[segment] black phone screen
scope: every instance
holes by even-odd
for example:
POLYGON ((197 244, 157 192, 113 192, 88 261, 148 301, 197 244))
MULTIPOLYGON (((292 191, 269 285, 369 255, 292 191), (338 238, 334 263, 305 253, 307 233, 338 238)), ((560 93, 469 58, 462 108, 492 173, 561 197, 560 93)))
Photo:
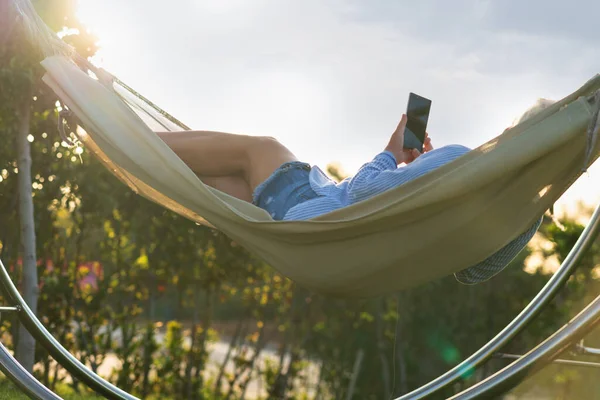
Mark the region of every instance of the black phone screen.
POLYGON ((428 99, 410 92, 407 110, 407 122, 404 137, 404 148, 409 149, 418 149, 421 153, 423 150, 423 145, 425 138, 426 129, 432 102, 428 99))

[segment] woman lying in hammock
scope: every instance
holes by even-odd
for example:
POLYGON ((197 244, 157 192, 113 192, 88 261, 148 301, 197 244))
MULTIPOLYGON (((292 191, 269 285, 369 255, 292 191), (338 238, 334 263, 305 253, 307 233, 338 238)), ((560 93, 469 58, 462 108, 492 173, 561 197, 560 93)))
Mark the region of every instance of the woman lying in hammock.
MULTIPOLYGON (((298 160, 290 150, 273 138, 204 131, 163 132, 158 134, 166 143, 200 178, 206 184, 235 197, 252 203, 265 210, 276 220, 306 220, 367 199, 419 177, 467 153, 470 149, 460 145, 450 145, 434 150, 430 138, 426 136, 423 154, 416 150, 403 149, 404 134, 407 118, 403 115, 387 146, 371 162, 364 164, 354 176, 339 183, 334 182, 318 168, 298 160)), ((455 274, 461 283, 477 283, 488 279, 502 270, 527 244, 539 227, 539 222, 481 263, 455 274)))

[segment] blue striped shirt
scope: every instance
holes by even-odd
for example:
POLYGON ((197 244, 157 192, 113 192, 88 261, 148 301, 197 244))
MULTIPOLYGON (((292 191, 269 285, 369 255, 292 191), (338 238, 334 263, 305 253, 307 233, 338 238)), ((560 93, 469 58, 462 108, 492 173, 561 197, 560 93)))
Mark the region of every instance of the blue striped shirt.
MULTIPOLYGON (((338 183, 333 181, 318 167, 313 167, 310 173, 309 179, 311 187, 320 196, 294 206, 286 214, 283 220, 306 220, 368 199, 378 194, 406 183, 460 157, 471 150, 467 147, 459 145, 451 145, 436 149, 422 155, 409 164, 398 167, 395 157, 391 152, 385 151, 379 154, 370 162, 363 165, 355 175, 338 183)), ((533 236, 541 224, 541 220, 497 252, 482 262, 456 273, 454 277, 462 283, 469 284, 477 283, 487 280, 502 270, 527 244, 533 236)))

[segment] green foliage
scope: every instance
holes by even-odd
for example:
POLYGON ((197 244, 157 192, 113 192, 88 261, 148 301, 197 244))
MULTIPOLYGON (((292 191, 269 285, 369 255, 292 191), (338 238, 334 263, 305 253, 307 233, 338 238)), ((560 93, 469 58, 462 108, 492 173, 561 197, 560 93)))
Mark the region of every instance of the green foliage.
MULTIPOLYGON (((27 400, 30 398, 24 394, 6 378, 3 375, 0 381, 0 400, 27 400)), ((103 397, 94 394, 90 392, 80 393, 82 394, 75 393, 67 387, 63 385, 58 388, 57 393, 65 400, 89 400, 102 399, 103 397)))

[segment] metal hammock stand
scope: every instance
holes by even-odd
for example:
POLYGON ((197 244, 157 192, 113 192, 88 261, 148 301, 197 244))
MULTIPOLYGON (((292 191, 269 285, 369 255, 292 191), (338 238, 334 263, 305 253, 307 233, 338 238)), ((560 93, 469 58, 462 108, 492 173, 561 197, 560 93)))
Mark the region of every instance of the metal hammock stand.
MULTIPOLYGON (((559 363, 585 367, 600 368, 600 364, 570 360, 556 360, 560 355, 570 349, 586 354, 600 354, 600 350, 583 346, 580 341, 600 320, 600 295, 568 323, 524 356, 500 354, 500 350, 507 344, 535 318, 565 284, 600 232, 600 205, 598 205, 584 231, 556 273, 524 309, 497 335, 468 358, 441 376, 396 400, 440 398, 439 392, 464 378, 492 357, 517 360, 486 379, 456 395, 452 399, 490 398, 509 391, 524 379, 555 360, 559 363)), ((106 398, 132 400, 137 398, 113 385, 91 371, 59 343, 47 330, 27 305, 12 281, 4 265, 0 260, 0 291, 9 306, 0 307, 0 312, 13 312, 36 340, 62 366, 76 379, 106 398)), ((41 383, 19 364, 4 345, 0 341, 0 370, 31 399, 61 399, 41 383)), ((118 86, 127 94, 146 104, 173 124, 189 130, 185 125, 122 82, 97 68, 75 52, 70 55, 81 67, 97 74, 101 80, 110 80, 110 84, 118 86)), ((48 32, 41 37, 46 40, 45 47, 55 52, 71 52, 43 23, 28 0, 12 0, 23 18, 29 17, 30 28, 48 32)), ((130 106, 134 105, 121 96, 130 106)), ((61 124, 66 115, 61 115, 61 124)), ((594 120, 600 120, 596 114, 594 120)))
MULTIPOLYGON (((464 399, 489 398, 504 393, 513 388, 525 378, 538 371, 544 366, 554 361, 559 355, 572 348, 587 354, 599 354, 600 350, 583 346, 579 342, 600 320, 600 295, 567 324, 524 356, 497 354, 501 349, 536 317, 568 280, 585 253, 591 246, 600 231, 600 204, 595 210, 588 225, 559 269, 523 311, 496 336, 471 356, 449 371, 427 384, 395 400, 439 398, 436 394, 441 390, 464 378, 470 372, 494 356, 517 360, 488 378, 452 397, 452 399, 464 399)), ((0 312, 15 312, 20 321, 53 358, 75 378, 106 398, 133 400, 137 397, 123 391, 92 372, 63 347, 46 329, 26 304, 11 279, 3 263, 0 260, 0 291, 11 306, 0 307, 0 312)), ((0 344, 0 370, 30 398, 44 400, 61 399, 37 380, 18 363, 4 345, 0 344)), ((600 368, 600 364, 558 359, 557 363, 589 367, 600 368)))

